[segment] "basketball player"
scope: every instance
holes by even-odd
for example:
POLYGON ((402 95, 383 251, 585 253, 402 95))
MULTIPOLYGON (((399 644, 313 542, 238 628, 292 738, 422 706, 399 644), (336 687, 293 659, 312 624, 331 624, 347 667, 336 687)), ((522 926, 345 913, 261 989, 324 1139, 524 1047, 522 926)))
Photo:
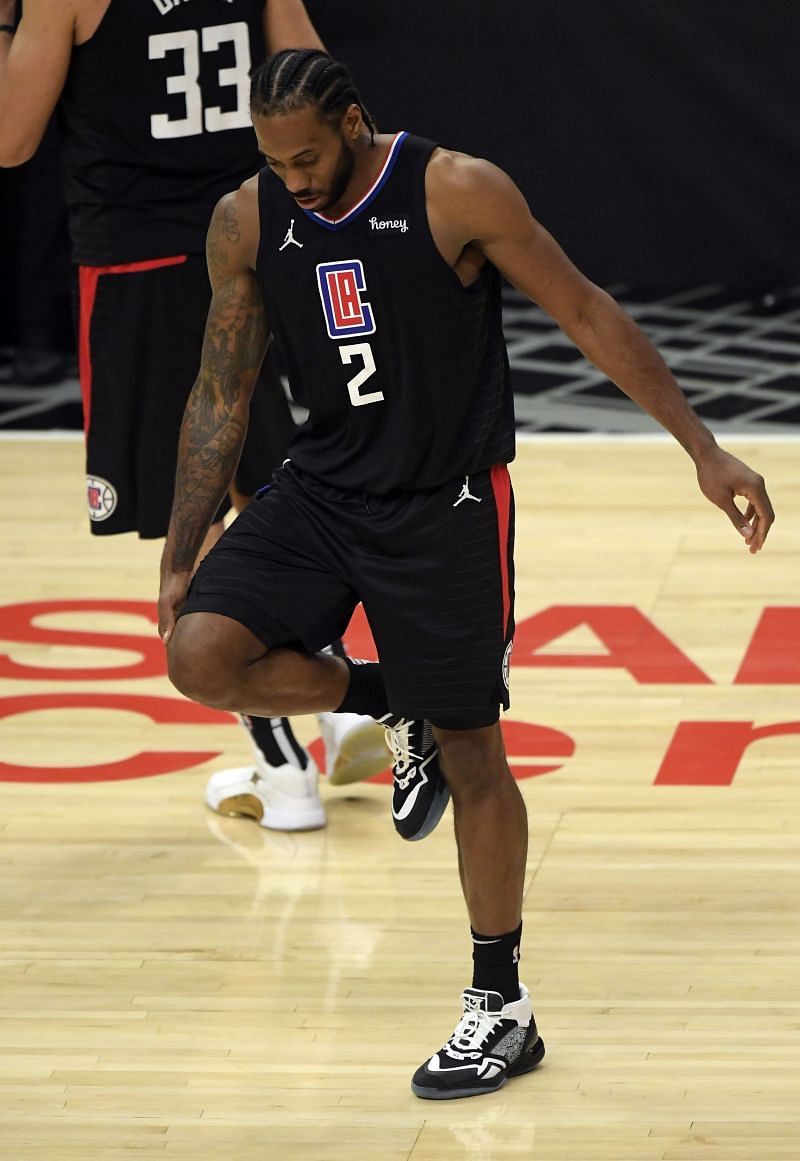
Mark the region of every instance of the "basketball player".
MULTIPOLYGON (((259 169, 248 109, 250 67, 264 58, 265 41, 272 51, 292 43, 322 47, 301 0, 191 0, 25 0, 23 19, 14 34, 14 0, 0 0, 0 163, 19 164, 34 153, 56 103, 61 99, 70 230, 80 283, 79 356, 86 436, 87 494, 91 531, 102 536, 135 530, 144 539, 165 536, 171 504, 180 421, 199 361, 210 292, 203 254, 207 222, 219 197, 259 169)), ((296 739, 286 718, 248 718, 256 765, 214 774, 206 790, 207 803, 222 813, 246 813, 275 829, 308 829, 325 825, 316 764, 296 739)), ((281 462, 294 425, 280 382, 274 373, 262 375, 253 399, 248 439, 231 490, 240 508, 281 462)), ((348 782, 377 772, 388 762, 382 734, 371 719, 325 715, 320 720, 331 782, 348 782)), ((228 501, 223 499, 200 555, 218 538, 228 501)))
POLYGON ((532 215, 510 178, 487 162, 447 151, 417 136, 378 134, 345 67, 318 50, 286 50, 254 74, 250 109, 266 168, 218 203, 206 248, 213 291, 200 372, 183 421, 174 506, 162 561, 160 622, 172 680, 184 693, 207 705, 266 715, 331 710, 369 714, 385 723, 395 758, 392 808, 398 833, 414 840, 431 832, 452 793, 461 879, 473 932, 473 981, 463 994, 464 1014, 448 1042, 415 1072, 411 1088, 422 1098, 451 1098, 489 1092, 540 1062, 544 1049, 518 969, 527 830, 525 805, 506 763, 498 722, 500 706, 508 707, 508 665, 513 627, 513 503, 506 465, 515 454, 512 398, 501 326, 500 273, 546 310, 589 358, 675 436, 695 462, 700 489, 727 514, 752 553, 761 549, 774 515, 761 478, 721 448, 694 413, 651 343, 610 297, 583 277, 532 215), (192 580, 195 557, 236 466, 245 430, 249 398, 271 330, 308 402, 311 415, 292 440, 287 463, 208 555, 192 580), (379 649, 380 665, 321 655, 320 646, 341 632, 358 600, 362 600, 379 649), (748 500, 743 515, 734 497, 748 500))

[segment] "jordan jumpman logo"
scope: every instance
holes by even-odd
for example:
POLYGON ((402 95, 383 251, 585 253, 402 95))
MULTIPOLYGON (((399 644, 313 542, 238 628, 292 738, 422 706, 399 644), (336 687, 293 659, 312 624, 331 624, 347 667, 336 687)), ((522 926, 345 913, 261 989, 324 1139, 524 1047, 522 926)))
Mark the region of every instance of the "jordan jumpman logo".
POLYGON ((303 244, 294 238, 293 231, 295 219, 292 219, 283 242, 279 249, 279 253, 292 244, 299 248, 303 248, 303 244))
POLYGON ((458 498, 452 506, 456 507, 465 500, 472 500, 479 503, 482 502, 482 498, 477 497, 470 492, 469 485, 469 475, 467 475, 458 498))

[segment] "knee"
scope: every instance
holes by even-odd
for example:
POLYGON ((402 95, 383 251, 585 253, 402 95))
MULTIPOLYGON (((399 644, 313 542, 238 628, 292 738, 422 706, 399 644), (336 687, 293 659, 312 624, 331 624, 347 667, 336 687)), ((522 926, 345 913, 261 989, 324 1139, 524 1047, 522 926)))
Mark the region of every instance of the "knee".
POLYGON ((219 650, 188 618, 183 618, 177 623, 167 651, 168 675, 173 686, 186 697, 217 709, 237 709, 233 706, 235 682, 223 651, 219 650))

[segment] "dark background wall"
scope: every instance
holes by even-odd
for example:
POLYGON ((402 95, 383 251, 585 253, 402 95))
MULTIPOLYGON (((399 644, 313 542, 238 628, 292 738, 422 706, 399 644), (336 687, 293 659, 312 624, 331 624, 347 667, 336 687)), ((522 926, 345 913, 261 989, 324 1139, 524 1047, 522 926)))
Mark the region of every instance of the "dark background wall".
MULTIPOLYGON (((623 284, 654 293, 719 282, 752 295, 800 282, 800 6, 792 0, 452 0, 305 0, 330 50, 350 65, 367 102, 384 128, 405 128, 496 161, 520 183, 535 213, 588 275, 603 285, 623 284)), ((0 172, 0 342, 9 341, 25 311, 15 280, 27 173, 0 172)))
POLYGON ((16 297, 18 265, 18 250, 15 224, 19 213, 19 178, 13 171, 0 170, 0 223, 4 223, 0 229, 0 346, 11 342, 15 336, 17 324, 16 297))
POLYGON ((789 0, 470 0, 306 0, 330 51, 346 60, 382 128, 406 128, 497 162, 520 183, 536 214, 591 277, 606 285, 622 282, 659 291, 718 281, 753 292, 800 281, 800 6, 789 0))

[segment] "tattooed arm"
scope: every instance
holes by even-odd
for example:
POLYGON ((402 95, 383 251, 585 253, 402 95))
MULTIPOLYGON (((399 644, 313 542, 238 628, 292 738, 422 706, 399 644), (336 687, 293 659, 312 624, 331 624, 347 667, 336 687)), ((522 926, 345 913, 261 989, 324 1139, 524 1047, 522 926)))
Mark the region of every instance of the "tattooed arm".
POLYGON ((213 295, 206 326, 200 370, 187 404, 181 429, 173 509, 161 564, 161 590, 159 600, 159 631, 166 644, 187 591, 200 547, 234 475, 247 429, 249 406, 255 380, 269 340, 269 330, 262 295, 254 272, 258 239, 257 179, 251 179, 238 191, 223 198, 216 207, 207 236, 207 261, 213 295))

